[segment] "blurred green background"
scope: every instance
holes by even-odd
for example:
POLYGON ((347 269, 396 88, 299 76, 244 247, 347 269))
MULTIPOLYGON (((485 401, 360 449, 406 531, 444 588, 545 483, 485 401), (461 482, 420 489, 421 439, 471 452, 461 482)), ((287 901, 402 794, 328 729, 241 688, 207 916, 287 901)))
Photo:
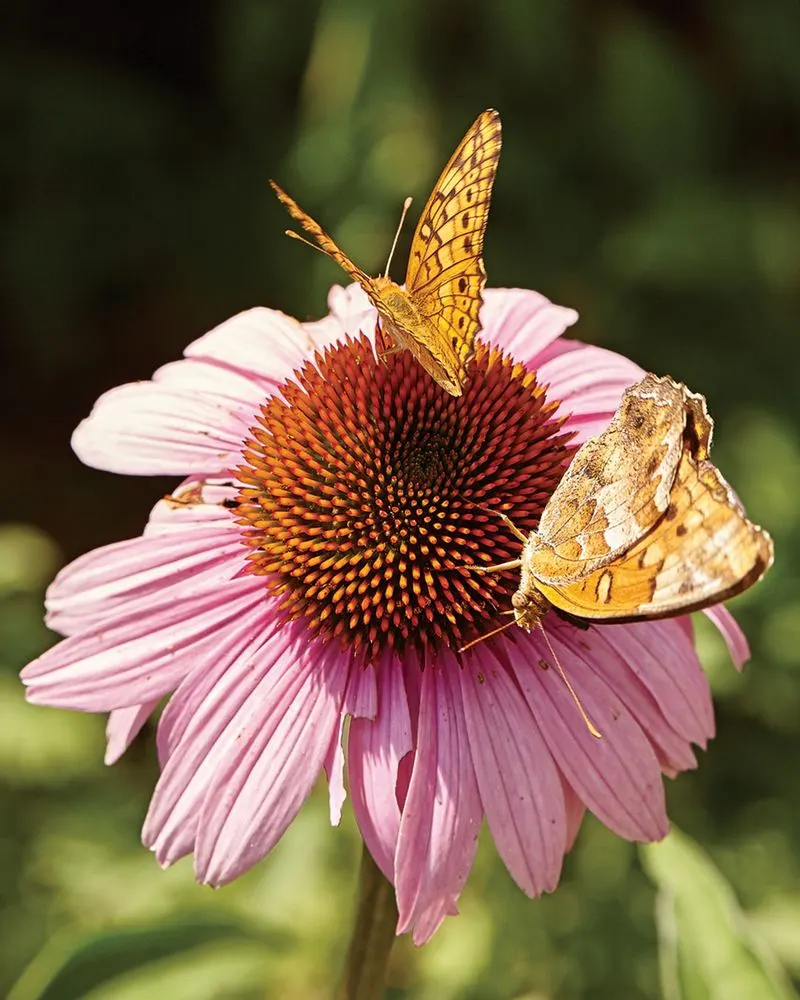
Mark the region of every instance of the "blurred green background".
MULTIPOLYGON (((71 935, 129 928, 201 928, 197 942, 92 992, 91 997, 276 997, 300 1000, 327 996, 346 941, 359 849, 350 813, 338 831, 328 829, 325 796, 317 794, 276 851, 250 875, 218 894, 194 885, 188 861, 163 874, 137 839, 156 771, 150 729, 118 766, 103 769, 103 720, 24 705, 16 671, 53 640, 41 623, 42 590, 60 564, 95 546, 138 533, 152 504, 173 482, 127 479, 83 468, 69 450, 69 434, 102 390, 147 376, 204 331, 243 308, 263 303, 308 319, 323 314, 328 285, 343 278, 333 264, 282 237, 288 219, 266 184, 274 175, 368 271, 381 269, 405 194, 423 201, 444 162, 478 111, 495 106, 503 115, 504 143, 485 250, 490 285, 533 287, 582 313, 576 336, 625 352, 648 369, 670 373, 706 394, 717 423, 715 457, 751 512, 776 538, 777 563, 765 582, 733 605, 755 654, 743 676, 735 674, 716 635, 697 624, 718 707, 718 735, 696 771, 668 786, 673 820, 707 849, 760 934, 800 983, 800 595, 797 584, 800 449, 798 434, 800 270, 800 4, 795 0, 708 0, 691 4, 636 0, 409 0, 399 5, 360 0, 296 3, 184 0, 162 5, 10 0, 0 15, 0 170, 3 212, 0 249, 2 459, 0 561, 0 996, 42 947, 70 949, 71 935), (207 920, 230 921, 237 931, 202 934, 207 920)), ((396 951, 393 998, 653 998, 659 996, 653 890, 633 848, 588 819, 556 895, 530 902, 514 887, 485 835, 461 910, 421 952, 402 941, 396 951)))

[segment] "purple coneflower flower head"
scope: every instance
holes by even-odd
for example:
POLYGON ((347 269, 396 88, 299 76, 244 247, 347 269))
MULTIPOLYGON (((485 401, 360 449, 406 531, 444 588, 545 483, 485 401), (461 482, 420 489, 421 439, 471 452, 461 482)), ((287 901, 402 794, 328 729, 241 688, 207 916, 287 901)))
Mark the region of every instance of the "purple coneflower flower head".
MULTIPOLYGON (((577 445, 605 428, 625 389, 643 374, 632 362, 612 352, 561 338, 578 315, 528 290, 487 290, 482 315, 482 338, 464 396, 454 398, 434 383, 407 351, 380 363, 374 353, 375 312, 357 286, 331 291, 329 317, 306 325, 263 307, 238 314, 186 348, 184 359, 161 368, 151 379, 107 392, 74 434, 74 449, 86 464, 120 473, 185 477, 170 496, 157 503, 141 536, 90 552, 62 570, 47 593, 48 624, 67 638, 27 667, 23 675, 31 702, 83 711, 109 712, 107 761, 117 760, 164 696, 169 698, 157 725, 161 770, 142 835, 163 866, 193 852, 197 878, 214 886, 230 882, 266 855, 287 829, 323 770, 328 774, 332 822, 338 822, 347 784, 360 831, 376 863, 396 888, 400 931, 425 942, 455 906, 472 864, 483 818, 513 878, 529 896, 553 890, 587 808, 622 838, 653 842, 668 832, 662 777, 696 766, 691 744, 703 746, 714 731, 710 695, 686 619, 580 630, 551 613, 542 625, 582 705, 604 738, 592 736, 561 676, 547 665, 553 656, 541 633, 509 629, 459 654, 460 647, 502 624, 519 576, 469 573, 469 563, 500 563, 518 556, 520 544, 492 511, 502 510, 525 531, 532 530, 577 445)), ((740 665, 748 655, 745 639, 723 608, 710 611, 740 665)))

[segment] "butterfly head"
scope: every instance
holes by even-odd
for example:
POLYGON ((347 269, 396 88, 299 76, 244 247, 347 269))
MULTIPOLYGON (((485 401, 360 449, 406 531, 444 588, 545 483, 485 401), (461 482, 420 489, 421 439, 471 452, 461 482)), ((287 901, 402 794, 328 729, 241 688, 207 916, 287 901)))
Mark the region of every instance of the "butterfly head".
POLYGON ((544 617, 550 605, 546 599, 533 584, 524 588, 522 581, 520 587, 513 595, 511 601, 514 611, 515 621, 518 626, 529 632, 538 626, 544 617))
POLYGON ((540 624, 550 606, 549 602, 537 587, 535 575, 532 570, 533 556, 538 546, 537 532, 533 531, 529 534, 522 551, 520 559, 520 583, 511 600, 517 625, 529 632, 540 624))

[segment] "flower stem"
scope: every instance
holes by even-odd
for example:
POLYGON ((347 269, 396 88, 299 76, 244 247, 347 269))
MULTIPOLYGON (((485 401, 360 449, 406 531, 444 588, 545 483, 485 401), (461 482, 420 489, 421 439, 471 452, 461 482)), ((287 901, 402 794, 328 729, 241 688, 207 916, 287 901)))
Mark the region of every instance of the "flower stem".
POLYGON ((335 1000, 379 1000, 383 997, 388 962, 395 936, 398 916, 394 888, 381 872, 364 844, 359 879, 359 896, 356 918, 345 967, 335 1000))

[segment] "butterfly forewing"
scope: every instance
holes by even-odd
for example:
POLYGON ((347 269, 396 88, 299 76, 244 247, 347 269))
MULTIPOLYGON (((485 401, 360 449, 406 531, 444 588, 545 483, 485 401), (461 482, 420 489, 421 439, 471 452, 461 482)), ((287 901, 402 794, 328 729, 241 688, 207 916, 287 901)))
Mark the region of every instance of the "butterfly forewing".
POLYGON ((501 150, 501 127, 499 113, 489 110, 479 116, 459 145, 438 180, 421 215, 413 238, 406 278, 406 291, 416 307, 442 338, 446 338, 458 357, 457 379, 462 385, 466 380, 466 369, 474 353, 475 338, 479 329, 479 315, 486 276, 482 258, 484 236, 488 219, 492 188, 501 150))
POLYGON ((720 472, 709 462, 697 462, 688 446, 682 453, 668 507, 655 527, 620 558, 577 582, 552 586, 540 583, 537 588, 553 606, 581 618, 611 622, 661 618, 698 610, 736 596, 757 581, 772 563, 774 546, 767 532, 750 522, 720 472))
POLYGON ((668 377, 661 378, 651 374, 627 390, 607 430, 580 448, 545 508, 536 535, 534 571, 537 579, 555 585, 575 581, 616 560, 650 530, 670 504, 671 492, 689 427, 693 454, 706 455, 713 425, 701 398, 668 377))

